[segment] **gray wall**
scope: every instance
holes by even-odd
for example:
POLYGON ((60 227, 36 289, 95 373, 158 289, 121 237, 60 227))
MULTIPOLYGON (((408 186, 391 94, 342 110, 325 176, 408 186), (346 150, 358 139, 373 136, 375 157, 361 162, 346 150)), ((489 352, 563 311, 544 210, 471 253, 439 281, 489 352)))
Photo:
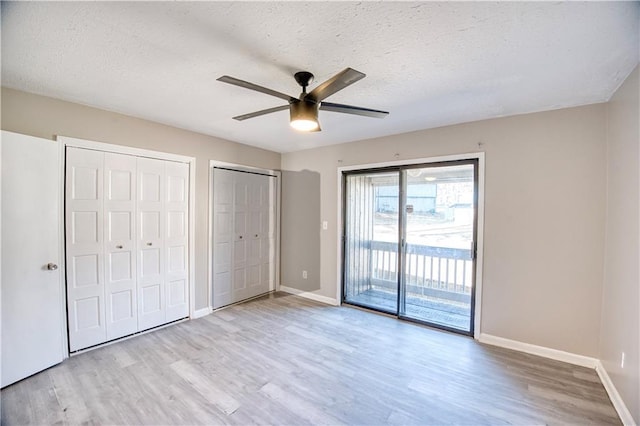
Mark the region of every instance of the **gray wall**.
POLYGON ((280 154, 144 120, 81 105, 9 89, 2 87, 2 105, 1 128, 5 130, 54 140, 55 135, 60 135, 189 156, 196 158, 195 241, 195 302, 196 310, 209 306, 207 295, 208 287, 208 170, 209 160, 215 160, 236 163, 268 169, 278 169, 280 165, 280 154))
MULTIPOLYGON (((606 116, 604 103, 589 106, 482 121, 291 153, 282 154, 282 169, 289 171, 312 171, 319 174, 321 199, 320 219, 329 221, 329 230, 320 232, 320 258, 319 265, 320 289, 314 293, 335 299, 339 283, 338 272, 338 167, 344 166, 484 151, 486 156, 484 243, 484 270, 481 331, 488 334, 592 357, 598 356, 604 249, 605 198, 605 148, 606 116)), ((293 256, 309 256, 299 261, 313 265, 313 253, 305 251, 303 243, 299 241, 282 247, 283 270, 297 266, 289 263, 293 256)), ((283 191, 283 203, 292 204, 303 201, 306 196, 304 187, 294 191, 283 191)), ((284 285, 304 289, 296 274, 284 285)), ((293 225, 283 222, 283 233, 294 232, 293 225)))
POLYGON ((636 423, 640 424, 640 278, 639 270, 640 252, 640 141, 639 72, 637 67, 614 95, 607 106, 608 121, 607 140, 607 164, 606 239, 603 292, 602 297, 602 319, 600 333, 599 357, 617 389, 634 418, 636 423), (625 352, 625 368, 621 367, 621 353, 625 352))
POLYGON ((281 284, 287 286, 292 282, 297 290, 312 291, 320 289, 320 238, 321 228, 320 211, 321 205, 320 182, 320 174, 306 170, 300 171, 292 171, 282 170, 282 177, 281 252, 286 252, 288 257, 285 261, 281 261, 281 284), (307 271, 307 279, 302 278, 302 271, 307 271), (297 194, 294 198, 283 194, 297 194))

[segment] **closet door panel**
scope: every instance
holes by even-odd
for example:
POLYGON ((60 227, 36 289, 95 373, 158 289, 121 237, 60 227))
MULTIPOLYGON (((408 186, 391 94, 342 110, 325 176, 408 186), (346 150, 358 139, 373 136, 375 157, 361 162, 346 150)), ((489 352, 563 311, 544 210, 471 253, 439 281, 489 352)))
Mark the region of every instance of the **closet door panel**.
POLYGON ((276 178, 271 176, 263 187, 261 202, 262 220, 262 231, 260 261, 261 267, 261 278, 263 286, 269 291, 275 289, 275 252, 276 206, 276 178))
POLYGON ((162 261, 165 255, 163 232, 165 226, 165 218, 163 204, 165 196, 164 169, 165 161, 143 158, 137 158, 137 207, 138 231, 136 248, 138 256, 137 275, 138 329, 140 331, 166 323, 164 265, 162 261))
POLYGON ((104 153, 95 151, 75 148, 68 148, 66 152, 65 203, 67 278, 67 291, 69 342, 71 352, 104 342, 107 337, 105 305, 103 207, 104 153))
POLYGON ((250 229, 249 235, 250 241, 247 259, 247 284, 250 298, 269 291, 267 282, 263 277, 261 272, 262 244, 263 239, 268 237, 266 231, 263 227, 264 217, 269 215, 267 202, 267 209, 264 208, 265 202, 265 194, 268 188, 269 177, 262 175, 255 174, 249 175, 250 181, 250 196, 248 200, 249 221, 250 229))
POLYGON ((189 316, 188 298, 188 263, 187 259, 188 249, 188 209, 189 167, 187 163, 165 162, 165 198, 164 212, 166 218, 165 223, 166 228, 165 235, 165 284, 166 306, 166 323, 189 316))
POLYGON ((248 243, 250 239, 248 221, 249 210, 250 180, 251 175, 247 173, 238 172, 234 172, 234 232, 233 262, 232 302, 236 302, 251 297, 250 293, 247 289, 247 274, 246 274, 248 250, 248 243))
POLYGON ((231 275, 232 271, 232 253, 234 245, 234 227, 233 223, 234 197, 234 172, 226 170, 214 169, 213 174, 213 272, 212 307, 215 309, 232 303, 231 275))
POLYGON ((136 228, 136 158, 131 156, 111 153, 105 153, 104 184, 104 194, 105 276, 106 294, 105 298, 107 331, 107 341, 134 333, 138 330, 137 315, 137 305, 136 276, 137 272, 135 232, 136 228))

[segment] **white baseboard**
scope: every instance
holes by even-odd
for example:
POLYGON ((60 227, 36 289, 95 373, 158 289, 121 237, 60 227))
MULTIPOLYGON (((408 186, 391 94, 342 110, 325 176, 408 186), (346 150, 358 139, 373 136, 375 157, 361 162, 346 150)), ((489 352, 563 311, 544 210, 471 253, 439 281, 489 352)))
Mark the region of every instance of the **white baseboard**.
POLYGON ((621 420, 625 426, 637 426, 629 410, 614 385, 600 360, 595 358, 575 354, 567 352, 549 348, 481 333, 478 340, 483 343, 527 353, 576 365, 595 369, 611 401, 621 420))
POLYGON ((478 340, 482 343, 514 350, 539 356, 572 364, 595 369, 599 361, 595 358, 585 356, 554 349, 513 340, 487 334, 481 333, 478 340))
POLYGON ((194 313, 191 317, 191 319, 196 319, 207 315, 211 313, 212 311, 210 307, 206 307, 194 311, 194 313))
POLYGON ((327 297, 310 292, 308 292, 286 286, 280 285, 278 290, 288 293, 319 302, 335 306, 339 305, 338 301, 334 298, 327 297))
POLYGON ((598 360, 595 369, 609 397, 621 420, 625 426, 637 426, 631 414, 616 388, 600 360, 598 360))

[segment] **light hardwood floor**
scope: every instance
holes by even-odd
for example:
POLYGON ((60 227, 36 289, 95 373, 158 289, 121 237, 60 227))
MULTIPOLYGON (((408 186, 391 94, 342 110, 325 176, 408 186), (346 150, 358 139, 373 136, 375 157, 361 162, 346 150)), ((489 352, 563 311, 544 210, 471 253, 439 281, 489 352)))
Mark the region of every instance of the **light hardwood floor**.
POLYGON ((484 345, 474 340, 348 307, 332 307, 280 293, 222 310, 198 320, 185 322, 69 358, 64 363, 1 390, 3 425, 68 423, 115 424, 355 424, 364 425, 387 424, 519 424, 621 424, 594 370, 484 345))

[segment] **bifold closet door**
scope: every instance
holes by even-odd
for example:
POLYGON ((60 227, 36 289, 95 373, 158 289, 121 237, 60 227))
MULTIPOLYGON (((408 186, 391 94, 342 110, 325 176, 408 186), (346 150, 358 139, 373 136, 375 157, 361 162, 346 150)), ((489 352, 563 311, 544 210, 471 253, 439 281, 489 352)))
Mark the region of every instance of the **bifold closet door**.
POLYGON ((187 269, 188 237, 188 180, 189 170, 187 164, 138 157, 137 165, 138 179, 138 257, 138 318, 139 330, 147 329, 188 316, 188 273, 187 269))
POLYGON ((189 166, 185 163, 167 162, 165 164, 165 186, 166 190, 164 210, 166 219, 165 224, 165 245, 166 249, 165 270, 166 323, 188 316, 188 223, 189 166))
POLYGON ((104 209, 103 201, 104 153, 85 149, 67 149, 66 158, 66 195, 65 200, 67 277, 68 321, 70 351, 74 351, 101 343, 107 340, 105 305, 103 217, 104 209))
POLYGON ((165 196, 164 161, 144 158, 138 158, 137 163, 138 185, 138 200, 137 204, 138 218, 137 248, 139 257, 138 270, 138 295, 139 329, 143 330, 163 324, 165 320, 165 297, 164 274, 165 266, 163 260, 165 253, 163 233, 166 219, 163 210, 163 200, 165 196))
POLYGON ((266 293, 270 290, 274 280, 274 226, 275 222, 274 201, 274 190, 275 178, 265 175, 246 173, 237 173, 235 182, 234 223, 235 234, 234 239, 232 299, 238 301, 266 293))
POLYGON ((233 240, 234 176, 236 172, 214 168, 213 173, 213 272, 212 307, 215 309, 232 303, 231 278, 233 240))
POLYGON ((213 286, 212 305, 213 309, 266 293, 272 289, 275 281, 275 177, 258 174, 213 168, 213 185, 213 286))
POLYGON ((234 209, 233 213, 234 221, 233 249, 232 260, 232 301, 235 302, 246 299, 250 297, 250 292, 247 287, 248 271, 248 246, 250 238, 248 230, 249 203, 251 175, 247 173, 235 172, 234 181, 234 209))
POLYGON ((135 226, 136 158, 131 156, 74 148, 67 149, 66 202, 67 289, 70 350, 74 351, 134 333, 138 330, 136 296, 136 259, 134 234, 135 226))
POLYGON ((104 153, 104 219, 105 299, 107 341, 134 333, 138 330, 137 316, 136 273, 136 243, 134 235, 135 231, 136 205, 136 158, 128 155, 109 153, 104 153))
POLYGON ((251 297, 267 292, 272 288, 274 279, 275 237, 274 233, 275 215, 272 211, 273 203, 275 178, 267 176, 254 174, 250 175, 247 224, 248 228, 247 233, 247 289, 251 297))

